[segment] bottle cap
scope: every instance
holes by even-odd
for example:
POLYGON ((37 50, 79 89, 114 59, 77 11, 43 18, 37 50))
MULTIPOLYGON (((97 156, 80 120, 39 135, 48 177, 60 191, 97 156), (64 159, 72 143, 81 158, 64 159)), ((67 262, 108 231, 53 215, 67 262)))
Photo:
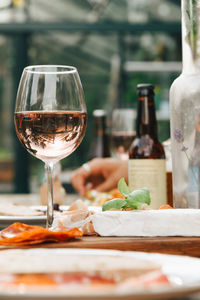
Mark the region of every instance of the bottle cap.
POLYGON ((138 84, 137 87, 138 92, 139 96, 148 96, 149 94, 153 94, 154 96, 154 85, 150 84, 142 83, 140 84, 138 84))
POLYGON ((154 89, 154 85, 145 83, 142 83, 137 85, 137 89, 154 89))
POLYGON ((107 112, 105 110, 101 109, 98 109, 93 111, 93 116, 96 117, 103 117, 107 115, 107 112))

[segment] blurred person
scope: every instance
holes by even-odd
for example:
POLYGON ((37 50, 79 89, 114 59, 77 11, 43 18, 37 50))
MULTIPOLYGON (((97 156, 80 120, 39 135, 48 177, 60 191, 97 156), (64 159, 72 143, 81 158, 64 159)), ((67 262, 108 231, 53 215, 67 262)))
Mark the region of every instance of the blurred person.
POLYGON ((104 192, 109 191, 117 187, 118 182, 120 178, 124 177, 125 180, 128 184, 128 160, 121 160, 114 158, 95 158, 84 164, 79 168, 72 172, 71 178, 71 182, 73 186, 76 190, 81 196, 85 196, 90 189, 94 189, 100 192, 104 192))

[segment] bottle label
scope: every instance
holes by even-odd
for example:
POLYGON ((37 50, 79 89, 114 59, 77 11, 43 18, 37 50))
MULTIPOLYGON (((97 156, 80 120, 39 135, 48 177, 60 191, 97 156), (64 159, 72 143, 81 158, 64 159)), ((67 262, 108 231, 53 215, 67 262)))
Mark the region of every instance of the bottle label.
POLYGON ((129 159, 129 186, 131 190, 147 187, 150 191, 151 202, 150 207, 153 209, 158 209, 160 205, 167 204, 166 176, 166 159, 129 159))

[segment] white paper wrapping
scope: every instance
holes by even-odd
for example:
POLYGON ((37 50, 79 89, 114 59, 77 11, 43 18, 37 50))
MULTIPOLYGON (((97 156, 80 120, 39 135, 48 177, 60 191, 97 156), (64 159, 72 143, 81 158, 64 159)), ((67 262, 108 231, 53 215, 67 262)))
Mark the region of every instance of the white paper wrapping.
POLYGON ((98 212, 93 215, 92 219, 94 228, 97 233, 101 236, 142 236, 146 237, 161 236, 200 236, 200 209, 164 209, 162 210, 158 210, 124 211, 114 211, 98 212))

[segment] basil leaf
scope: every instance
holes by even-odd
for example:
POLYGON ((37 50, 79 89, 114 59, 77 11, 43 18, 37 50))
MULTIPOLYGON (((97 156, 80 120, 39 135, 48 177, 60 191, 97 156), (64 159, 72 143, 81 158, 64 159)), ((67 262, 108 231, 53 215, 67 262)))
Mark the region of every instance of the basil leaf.
POLYGON ((127 207, 130 207, 134 209, 135 210, 141 210, 142 206, 142 203, 135 201, 127 203, 127 207))
POLYGON ((105 211, 113 209, 120 210, 122 208, 126 207, 126 200, 118 198, 116 198, 104 203, 102 207, 102 211, 105 211))
POLYGON ((149 205, 150 205, 151 200, 150 199, 150 193, 148 189, 146 188, 141 188, 143 189, 139 189, 135 190, 128 195, 126 199, 128 207, 129 206, 140 210, 141 204, 145 203, 149 205))
POLYGON ((118 189, 120 193, 126 197, 131 193, 129 192, 131 192, 124 179, 125 178, 121 178, 118 183, 118 189))

